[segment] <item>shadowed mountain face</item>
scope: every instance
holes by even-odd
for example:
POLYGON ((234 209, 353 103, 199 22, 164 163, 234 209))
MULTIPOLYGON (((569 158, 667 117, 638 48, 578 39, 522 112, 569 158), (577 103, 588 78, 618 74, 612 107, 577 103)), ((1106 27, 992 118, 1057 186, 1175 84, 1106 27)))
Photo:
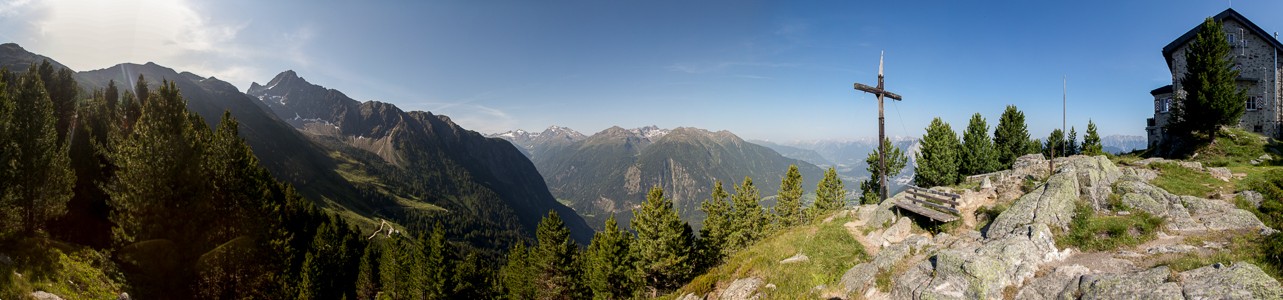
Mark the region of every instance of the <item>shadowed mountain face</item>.
POLYGON ((290 70, 278 75, 266 85, 252 84, 248 92, 278 116, 331 151, 338 161, 340 173, 355 184, 390 195, 406 207, 416 207, 409 215, 438 214, 445 210, 449 220, 471 215, 460 223, 518 230, 531 237, 540 219, 551 210, 557 211, 571 229, 573 238, 586 244, 593 233, 583 219, 553 198, 533 164, 516 147, 504 140, 488 138, 459 126, 447 117, 419 111, 405 112, 390 104, 374 101, 358 102, 337 91, 309 83, 290 70), (414 203, 425 203, 435 207, 418 206, 414 203))
MULTIPOLYGON (((713 132, 695 128, 679 128, 669 131, 653 128, 627 129, 612 127, 579 141, 543 150, 544 155, 535 156, 534 160, 553 194, 573 208, 596 226, 613 214, 622 221, 632 219, 631 210, 645 200, 645 195, 652 186, 663 187, 666 195, 674 200, 683 218, 699 229, 703 214, 698 209, 700 203, 710 195, 715 180, 723 180, 724 188, 730 191, 746 177, 751 177, 764 198, 776 194, 783 176, 791 164, 798 164, 804 179, 803 188, 811 194, 823 172, 815 165, 795 159, 785 158, 769 148, 746 142, 728 131, 713 132)), ((764 203, 767 207, 775 205, 771 199, 764 203)))

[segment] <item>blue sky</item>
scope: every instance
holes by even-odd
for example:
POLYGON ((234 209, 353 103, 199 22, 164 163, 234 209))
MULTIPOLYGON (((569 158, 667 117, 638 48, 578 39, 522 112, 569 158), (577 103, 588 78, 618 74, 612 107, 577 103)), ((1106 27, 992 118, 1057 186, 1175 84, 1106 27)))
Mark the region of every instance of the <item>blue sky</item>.
MULTIPOLYGON (((467 128, 489 133, 519 128, 536 131, 551 125, 567 126, 589 134, 616 125, 628 128, 650 125, 728 130, 746 138, 779 141, 876 137, 876 101, 872 96, 853 91, 852 82, 875 83, 879 51, 886 51, 887 88, 904 96, 906 101, 887 105, 887 133, 919 137, 931 118, 939 116, 962 132, 970 115, 979 111, 993 127, 1006 104, 1015 104, 1026 113, 1032 136, 1041 137, 1060 125, 1062 77, 1068 76, 1069 123, 1083 131, 1089 118, 1096 121, 1102 134, 1143 135, 1145 118, 1153 113, 1149 90, 1170 83, 1160 48, 1231 4, 1227 1, 466 1, 367 2, 363 1, 64 1, 0 0, 0 42, 15 42, 34 52, 48 55, 77 70, 101 69, 123 62, 155 62, 175 69, 225 79, 244 90, 253 80, 262 83, 290 68, 311 82, 343 91, 357 100, 377 100, 449 116, 467 128)), ((1233 7, 1268 31, 1283 31, 1283 1, 1238 1, 1233 7)))

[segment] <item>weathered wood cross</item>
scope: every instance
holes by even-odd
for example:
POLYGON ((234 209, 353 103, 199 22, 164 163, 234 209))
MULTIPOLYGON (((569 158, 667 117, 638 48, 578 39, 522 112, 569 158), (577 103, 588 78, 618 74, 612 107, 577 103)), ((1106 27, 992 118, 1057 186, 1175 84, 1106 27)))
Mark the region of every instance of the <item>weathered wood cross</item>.
POLYGON ((879 173, 879 192, 880 200, 886 200, 888 191, 886 180, 887 169, 886 164, 886 150, 883 141, 885 140, 884 103, 884 97, 893 99, 898 101, 902 101, 901 96, 885 90, 884 86, 883 63, 884 51, 880 56, 879 63, 878 82, 876 87, 873 87, 858 83, 854 83, 854 89, 876 95, 878 100, 878 114, 879 132, 878 141, 879 173))

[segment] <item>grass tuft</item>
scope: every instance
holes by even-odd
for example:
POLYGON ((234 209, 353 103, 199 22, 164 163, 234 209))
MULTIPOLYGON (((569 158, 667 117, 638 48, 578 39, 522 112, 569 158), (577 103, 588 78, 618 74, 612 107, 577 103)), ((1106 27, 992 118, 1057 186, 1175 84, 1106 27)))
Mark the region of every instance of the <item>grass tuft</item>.
POLYGON ((763 278, 765 282, 775 284, 777 288, 773 290, 759 289, 768 298, 779 298, 771 296, 799 297, 827 291, 814 291, 815 286, 823 285, 835 290, 844 272, 855 265, 868 259, 865 248, 852 237, 843 224, 850 221, 850 217, 834 218, 829 222, 820 222, 784 229, 732 255, 722 264, 697 277, 676 292, 669 294, 678 296, 688 293, 703 295, 714 290, 718 282, 728 284, 731 280, 756 276, 763 278), (801 252, 809 257, 809 261, 782 265, 779 261, 801 252))
POLYGON ((1085 202, 1078 202, 1075 210, 1076 214, 1070 224, 1069 232, 1055 235, 1058 246, 1063 247, 1069 246, 1076 247, 1084 251, 1101 251, 1114 250, 1124 247, 1132 247, 1153 239, 1165 221, 1160 217, 1156 217, 1142 211, 1136 211, 1127 216, 1103 216, 1095 214, 1094 210, 1085 202))
POLYGON ((1188 195, 1203 198, 1207 198, 1212 194, 1219 191, 1227 191, 1232 190, 1232 184, 1212 177, 1210 174, 1190 169, 1175 163, 1156 163, 1149 165, 1154 169, 1159 171, 1159 176, 1150 182, 1153 184, 1173 194, 1182 195, 1188 195))

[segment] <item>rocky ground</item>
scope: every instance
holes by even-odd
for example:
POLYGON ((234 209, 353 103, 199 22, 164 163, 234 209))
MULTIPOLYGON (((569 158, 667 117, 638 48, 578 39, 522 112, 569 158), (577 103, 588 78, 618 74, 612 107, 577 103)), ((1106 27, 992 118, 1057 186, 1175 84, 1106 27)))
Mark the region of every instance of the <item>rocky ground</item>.
MULTIPOLYGON (((1273 234, 1278 232, 1227 200, 1174 195, 1149 183, 1159 175, 1144 165, 1157 161, 1147 160, 1121 167, 1104 157, 1075 156, 1055 159, 1055 173, 1048 176, 1048 162, 1037 154, 1019 158, 1013 169, 970 178, 979 184, 970 189, 937 188, 963 195, 959 208, 964 215, 959 226, 933 235, 914 224, 909 217, 898 216, 892 204, 899 194, 880 205, 866 205, 842 212, 853 219, 844 226, 867 249, 870 259, 849 269, 841 278, 841 293, 826 293, 825 298, 866 299, 1283 299, 1283 286, 1257 266, 1247 262, 1218 263, 1178 272, 1161 263, 1160 257, 1226 251, 1224 239, 1206 238, 1234 234, 1273 234), (1088 203, 1097 215, 1124 216, 1141 211, 1165 220, 1155 238, 1141 244, 1108 251, 1084 251, 1058 247, 1054 236, 1067 231, 1080 202, 1088 203), (974 216, 977 210, 998 205, 1010 207, 988 223, 974 216)), ((742 278, 726 290, 705 296, 709 299, 755 299, 767 295, 758 290, 771 284, 758 278, 742 278)), ((1191 165, 1185 167, 1228 180, 1229 170, 1191 165)), ((1259 196, 1248 191, 1244 198, 1259 203, 1259 196)), ((699 299, 694 295, 684 295, 689 299, 699 299)))

